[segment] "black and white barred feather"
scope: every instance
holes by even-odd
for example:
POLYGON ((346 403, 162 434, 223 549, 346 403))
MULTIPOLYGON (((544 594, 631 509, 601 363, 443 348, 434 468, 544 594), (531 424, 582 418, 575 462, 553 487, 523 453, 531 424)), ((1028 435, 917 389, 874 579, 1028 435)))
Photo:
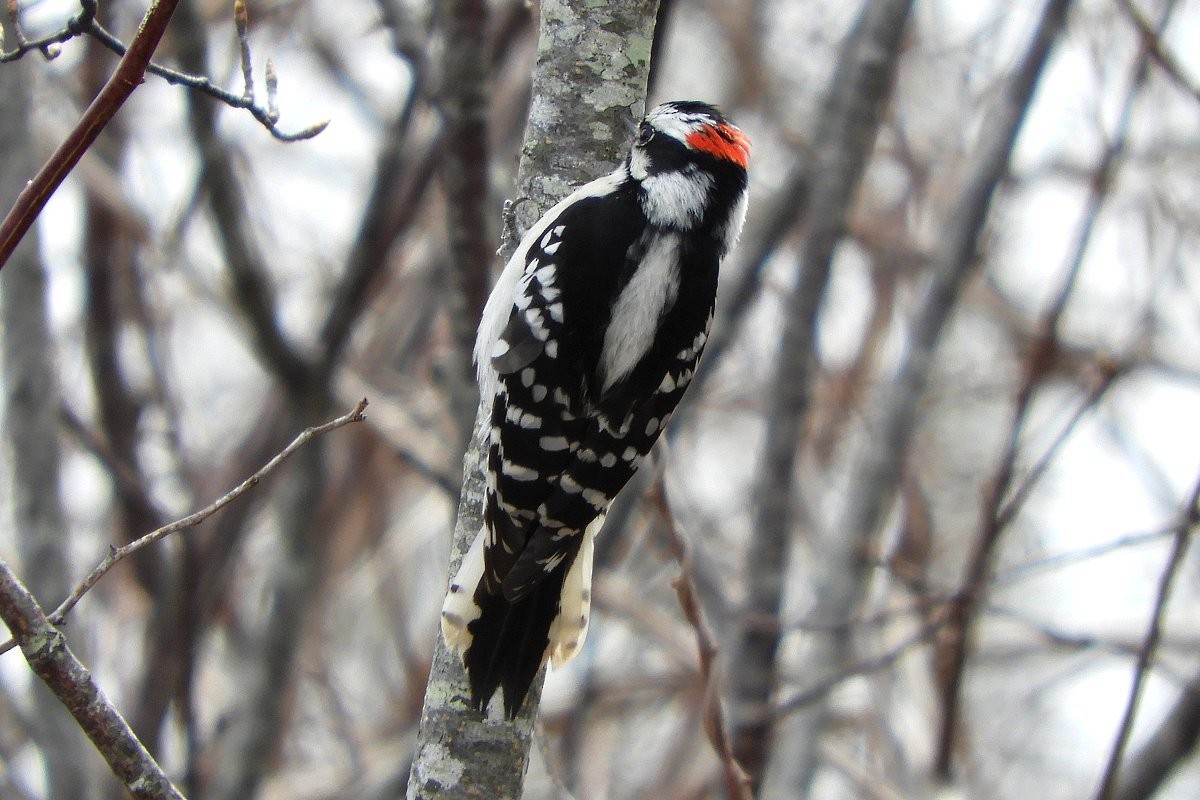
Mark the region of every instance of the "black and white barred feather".
POLYGON ((453 580, 442 611, 442 630, 448 645, 464 655, 475 705, 482 710, 500 687, 507 715, 515 716, 541 663, 563 664, 579 651, 588 627, 593 540, 611 503, 654 444, 689 383, 706 342, 714 308, 719 263, 735 243, 745 217, 749 140, 713 107, 694 101, 658 105, 643 121, 627 158, 614 172, 585 185, 547 212, 526 234, 501 275, 484 311, 475 351, 481 395, 490 405, 485 523, 453 580))

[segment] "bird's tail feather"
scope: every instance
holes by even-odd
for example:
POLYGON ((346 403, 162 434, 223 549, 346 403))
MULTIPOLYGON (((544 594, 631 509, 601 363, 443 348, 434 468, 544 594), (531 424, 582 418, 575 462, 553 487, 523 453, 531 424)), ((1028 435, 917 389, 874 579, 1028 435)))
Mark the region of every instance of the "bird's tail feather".
POLYGON ((548 659, 557 668, 577 654, 586 636, 590 613, 592 567, 595 531, 602 523, 602 517, 582 534, 579 551, 561 562, 523 597, 511 603, 501 593, 489 594, 483 585, 485 531, 478 535, 452 582, 442 610, 442 628, 446 643, 463 657, 470 683, 473 705, 482 712, 498 689, 503 689, 505 712, 511 718, 518 714, 538 670, 548 659))
POLYGON ((473 704, 482 712, 499 687, 503 690, 505 714, 511 719, 518 714, 536 674, 544 661, 549 644, 550 627, 558 614, 559 602, 567 566, 562 564, 531 590, 526 596, 515 602, 509 602, 500 594, 488 594, 481 588, 476 591, 475 601, 481 610, 480 616, 469 624, 471 642, 463 657, 470 681, 473 704))

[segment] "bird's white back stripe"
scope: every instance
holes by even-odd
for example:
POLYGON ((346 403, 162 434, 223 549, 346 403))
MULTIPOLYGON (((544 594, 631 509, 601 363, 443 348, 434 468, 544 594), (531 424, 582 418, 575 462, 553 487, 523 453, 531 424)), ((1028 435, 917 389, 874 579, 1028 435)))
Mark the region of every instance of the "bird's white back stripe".
POLYGON ((631 372, 653 344, 661 318, 675 302, 679 286, 679 250, 680 240, 678 234, 664 232, 653 237, 638 267, 615 301, 611 320, 605 334, 601 355, 603 389, 607 390, 631 372))

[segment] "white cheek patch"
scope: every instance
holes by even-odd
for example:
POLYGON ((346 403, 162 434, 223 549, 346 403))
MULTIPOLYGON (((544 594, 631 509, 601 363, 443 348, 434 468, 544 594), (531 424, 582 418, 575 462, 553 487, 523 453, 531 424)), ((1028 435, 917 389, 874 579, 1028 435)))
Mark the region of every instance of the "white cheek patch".
POLYGON ((645 178, 643 182, 642 208, 651 223, 661 227, 672 227, 686 231, 699 223, 709 205, 709 198, 715 180, 709 175, 693 168, 688 170, 667 172, 645 178))

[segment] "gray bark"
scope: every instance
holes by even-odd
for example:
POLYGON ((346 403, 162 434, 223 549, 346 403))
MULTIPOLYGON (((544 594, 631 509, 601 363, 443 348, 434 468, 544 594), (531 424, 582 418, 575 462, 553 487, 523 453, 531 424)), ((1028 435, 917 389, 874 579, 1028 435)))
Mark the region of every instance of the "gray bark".
MULTIPOLYGON (((627 144, 627 122, 643 115, 657 0, 621 0, 593 9, 580 2, 545 2, 540 5, 539 44, 533 80, 533 98, 516 181, 520 199, 514 215, 523 229, 576 186, 608 171, 622 158, 627 144)), ((541 679, 536 680, 519 717, 510 723, 497 710, 486 720, 470 708, 468 683, 459 658, 449 653, 439 636, 427 689, 407 795, 412 800, 471 797, 520 798, 528 762, 533 723, 539 706, 541 679)), ((484 447, 481 409, 472 443, 464 461, 464 479, 450 565, 452 575, 482 523, 484 447)), ((508 230, 501 249, 511 254, 520 236, 508 230)))
POLYGON ((70 650, 62 633, 49 624, 39 605, 26 587, 17 580, 6 563, 0 560, 0 616, 18 643, 31 669, 72 715, 80 728, 88 737, 135 800, 184 800, 183 796, 174 786, 136 737, 88 671, 70 650))

